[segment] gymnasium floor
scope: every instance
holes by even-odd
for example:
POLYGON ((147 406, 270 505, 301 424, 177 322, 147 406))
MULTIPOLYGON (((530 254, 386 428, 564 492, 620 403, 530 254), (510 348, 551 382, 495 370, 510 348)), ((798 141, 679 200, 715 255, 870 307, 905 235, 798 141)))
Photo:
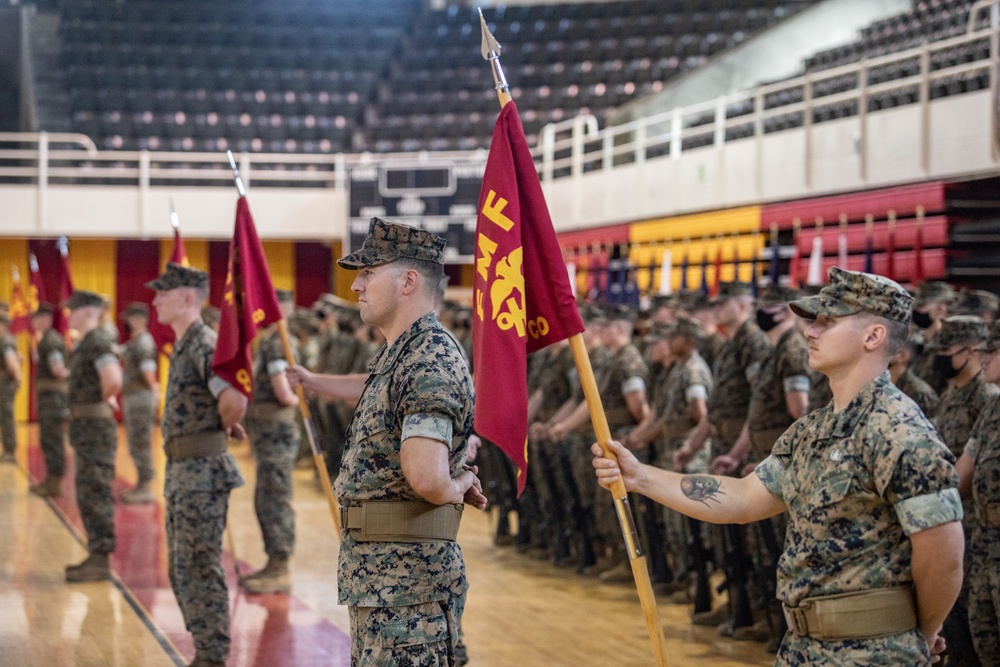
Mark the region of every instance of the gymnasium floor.
MULTIPOLYGON (((112 561, 115 582, 66 585, 62 568, 85 557, 70 473, 66 478, 63 497, 51 504, 28 493, 28 484, 44 473, 35 426, 21 427, 18 466, 0 465, 0 662, 7 667, 168 667, 187 664, 194 652, 167 580, 162 505, 116 506, 118 545, 112 561)), ((653 664, 636 594, 631 586, 608 586, 492 545, 490 538, 495 515, 469 511, 460 534, 472 587, 465 616, 465 635, 471 667, 653 664)), ((248 484, 233 492, 230 513, 232 539, 225 542, 225 566, 230 575, 233 640, 230 667, 337 666, 350 664, 347 610, 337 604, 335 574, 337 543, 328 507, 311 470, 296 470, 297 541, 291 595, 242 595, 235 586, 234 550, 243 573, 265 562, 252 505, 253 463, 247 445, 233 449, 248 484)), ((713 629, 691 627, 685 606, 660 604, 670 665, 727 667, 773 663, 760 644, 718 638, 713 629)), ((135 474, 121 435, 115 493, 130 487, 135 474)), ((163 457, 157 441, 155 449, 162 484, 163 457)))

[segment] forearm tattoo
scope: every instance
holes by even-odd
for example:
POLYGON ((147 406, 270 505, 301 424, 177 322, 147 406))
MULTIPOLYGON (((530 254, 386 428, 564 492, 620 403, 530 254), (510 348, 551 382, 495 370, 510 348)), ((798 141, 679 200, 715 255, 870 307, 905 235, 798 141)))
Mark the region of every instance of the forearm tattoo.
POLYGON ((682 492, 685 496, 706 506, 710 506, 709 501, 722 504, 717 495, 726 495, 721 489, 721 483, 718 479, 705 475, 695 475, 693 476, 684 476, 680 483, 682 492))

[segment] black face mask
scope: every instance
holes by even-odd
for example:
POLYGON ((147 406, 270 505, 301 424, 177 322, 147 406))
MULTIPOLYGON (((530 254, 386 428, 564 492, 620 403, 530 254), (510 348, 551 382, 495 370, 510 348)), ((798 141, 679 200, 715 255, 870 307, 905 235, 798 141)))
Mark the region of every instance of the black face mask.
POLYGON ((776 319, 780 312, 776 313, 770 313, 762 309, 758 309, 756 312, 756 321, 758 326, 762 331, 766 332, 771 330, 780 324, 776 319))
POLYGON ((958 369, 954 368, 952 361, 953 355, 936 354, 934 360, 934 368, 940 377, 946 380, 952 379, 958 375, 968 362, 968 360, 958 369))
POLYGON ((912 321, 914 325, 922 329, 927 329, 932 325, 934 321, 932 317, 927 313, 916 310, 912 310, 912 321))

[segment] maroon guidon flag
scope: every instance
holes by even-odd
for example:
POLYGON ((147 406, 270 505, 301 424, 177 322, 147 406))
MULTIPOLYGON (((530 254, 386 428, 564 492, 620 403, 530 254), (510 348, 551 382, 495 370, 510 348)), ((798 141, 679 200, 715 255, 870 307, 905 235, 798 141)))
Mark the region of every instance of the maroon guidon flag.
POLYGON ((252 397, 251 359, 249 346, 258 330, 280 320, 282 316, 263 251, 245 196, 238 199, 234 234, 230 244, 227 277, 220 312, 221 316, 219 334, 212 367, 214 372, 248 397, 252 397))
POLYGON ((475 428, 480 435, 500 447, 518 466, 518 494, 523 491, 527 477, 527 355, 585 330, 569 283, 569 278, 515 104, 511 101, 501 110, 493 134, 479 202, 476 237, 472 327, 476 393, 475 428))

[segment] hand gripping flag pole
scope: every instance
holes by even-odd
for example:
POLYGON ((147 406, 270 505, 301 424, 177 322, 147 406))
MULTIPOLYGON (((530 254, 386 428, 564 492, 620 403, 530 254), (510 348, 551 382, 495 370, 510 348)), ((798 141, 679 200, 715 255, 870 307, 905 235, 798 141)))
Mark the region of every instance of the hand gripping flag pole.
MULTIPOLYGON (((306 434, 312 454, 331 513, 333 521, 339 537, 341 529, 339 508, 335 499, 325 460, 322 452, 319 448, 316 430, 303 389, 300 384, 296 389, 299 409, 302 416, 306 434)), ((283 317, 277 321, 277 325, 287 363, 292 367, 296 364, 288 332, 287 321, 283 317)), ((246 196, 245 189, 231 150, 226 152, 233 172, 236 187, 241 198, 246 196)))
MULTIPOLYGON (((624 482, 619 478, 612 490, 617 514, 621 526, 647 627, 657 664, 663 667, 670 666, 665 651, 662 626, 653 593, 645 558, 640 545, 624 482)), ((613 453, 606 447, 611 435, 586 347, 581 332, 568 337, 596 435, 606 457, 614 458, 613 453)), ((500 62, 501 47, 488 28, 480 10, 479 14, 482 34, 482 55, 491 65, 501 109, 513 100, 500 62)), ((537 174, 532 168, 531 172, 537 184, 537 174)))

